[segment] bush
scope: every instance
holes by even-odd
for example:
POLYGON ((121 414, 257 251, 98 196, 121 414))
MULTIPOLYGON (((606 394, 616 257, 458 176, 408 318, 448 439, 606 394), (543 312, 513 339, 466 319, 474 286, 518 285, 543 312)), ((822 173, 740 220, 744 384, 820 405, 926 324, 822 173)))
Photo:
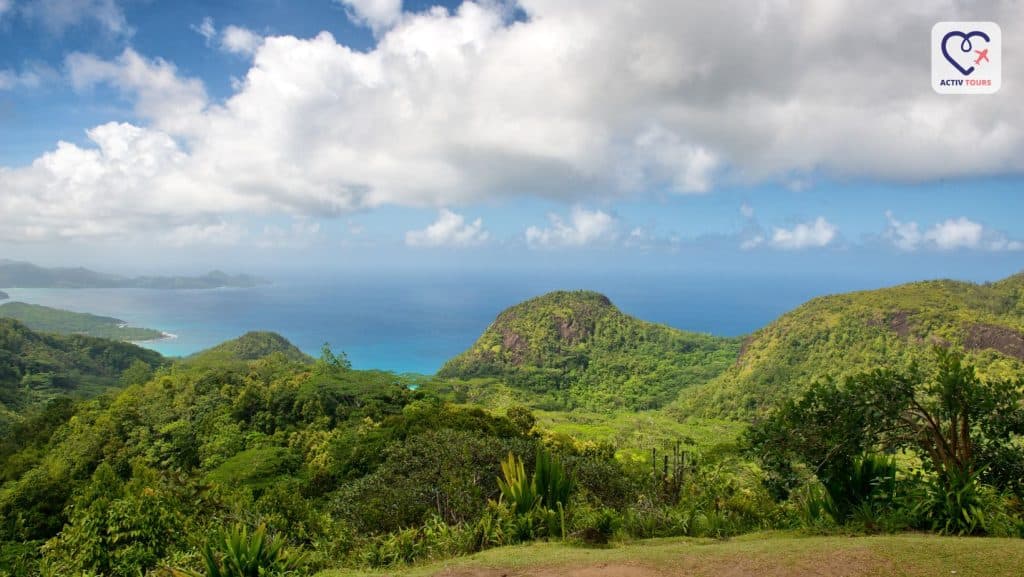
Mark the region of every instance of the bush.
POLYGON ((943 476, 937 475, 927 481, 917 504, 913 511, 918 526, 949 535, 985 535, 1012 536, 1020 530, 1016 526, 1022 521, 1011 514, 1005 504, 1005 499, 993 488, 980 483, 978 472, 970 473, 949 473, 943 476))
POLYGON ((866 530, 874 530, 878 525, 877 519, 892 508, 895 497, 896 481, 896 466, 894 458, 875 455, 865 455, 849 463, 844 467, 835 467, 822 483, 828 496, 824 503, 826 512, 839 524, 844 524, 854 519, 865 525, 866 530))
MULTIPOLYGON (((215 538, 203 548, 203 559, 206 569, 206 577, 277 577, 303 574, 304 557, 300 554, 293 554, 284 549, 284 542, 267 536, 265 527, 261 526, 251 534, 243 526, 236 526, 233 530, 215 538)), ((172 574, 190 575, 198 577, 202 574, 182 571, 172 571, 172 574)))
POLYGON ((577 510, 573 520, 573 528, 572 537, 588 545, 607 545, 623 525, 623 517, 613 509, 604 507, 596 509, 577 510))

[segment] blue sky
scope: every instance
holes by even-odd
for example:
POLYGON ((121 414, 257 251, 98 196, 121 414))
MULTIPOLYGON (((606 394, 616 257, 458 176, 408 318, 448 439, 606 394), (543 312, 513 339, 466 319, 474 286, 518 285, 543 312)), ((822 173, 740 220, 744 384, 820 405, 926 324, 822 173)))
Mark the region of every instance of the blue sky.
POLYGON ((449 3, 389 0, 336 0, 217 2, 118 0, 0 0, 0 256, 54 264, 83 264, 124 271, 187 270, 215 267, 268 271, 309 268, 470 267, 653 269, 859 275, 884 281, 924 277, 997 278, 1024 268, 1024 129, 1014 77, 1024 76, 1024 59, 1012 39, 1022 27, 1021 11, 993 2, 949 9, 942 3, 896 8, 880 3, 786 5, 751 10, 745 3, 559 2, 536 0, 449 3), (990 96, 939 96, 928 86, 929 56, 906 38, 926 41, 933 23, 953 19, 998 21, 1007 40, 1001 92, 990 96))

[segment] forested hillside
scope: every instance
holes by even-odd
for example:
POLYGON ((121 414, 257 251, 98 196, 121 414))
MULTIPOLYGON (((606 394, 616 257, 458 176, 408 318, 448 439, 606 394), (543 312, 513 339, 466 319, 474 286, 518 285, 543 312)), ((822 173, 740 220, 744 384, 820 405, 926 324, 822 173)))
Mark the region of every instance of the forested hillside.
POLYGON ((52 398, 65 396, 86 397, 100 393, 107 388, 121 384, 123 373, 134 365, 137 371, 154 368, 165 362, 158 353, 130 344, 83 336, 61 336, 36 333, 15 320, 0 318, 0 432, 19 419, 19 415, 40 407, 52 398))
POLYGON ((497 377, 515 387, 544 398, 553 407, 583 407, 593 409, 625 409, 638 410, 656 408, 673 399, 682 389, 708 381, 733 363, 739 350, 739 340, 687 332, 639 320, 624 314, 605 296, 594 292, 551 292, 503 311, 470 349, 448 362, 438 374, 442 377, 497 377))
POLYGON ((878 367, 905 367, 913 362, 928 364, 933 346, 963 348, 984 377, 1014 378, 1024 373, 1024 275, 1016 275, 996 283, 978 284, 946 280, 910 283, 896 287, 817 298, 788 313, 744 340, 738 362, 703 386, 684 390, 675 409, 685 414, 729 416, 745 419, 781 401, 799 395, 809 384, 827 376, 840 377, 878 367))
POLYGON ((127 326, 125 321, 115 318, 75 312, 19 302, 11 302, 0 305, 0 318, 10 318, 18 321, 35 331, 69 335, 77 334, 123 341, 141 341, 158 339, 164 336, 161 331, 145 328, 127 326))

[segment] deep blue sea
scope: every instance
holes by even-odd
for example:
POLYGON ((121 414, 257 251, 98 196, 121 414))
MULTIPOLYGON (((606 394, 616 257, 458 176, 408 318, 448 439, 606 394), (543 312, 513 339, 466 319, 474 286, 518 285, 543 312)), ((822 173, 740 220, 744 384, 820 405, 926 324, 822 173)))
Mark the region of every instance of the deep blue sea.
POLYGON ((879 286, 852 278, 783 276, 778 278, 660 273, 612 275, 595 272, 590 274, 494 275, 412 273, 385 275, 362 274, 328 279, 277 280, 273 284, 247 289, 182 290, 110 289, 5 289, 13 300, 120 318, 132 325, 157 329, 173 334, 176 338, 144 344, 166 355, 185 356, 255 329, 279 332, 307 353, 317 356, 324 342, 346 352, 356 368, 377 368, 403 372, 433 373, 449 358, 467 348, 503 308, 554 289, 591 289, 604 293, 627 314, 683 329, 727 336, 743 335, 763 326, 781 314, 817 295, 879 286))

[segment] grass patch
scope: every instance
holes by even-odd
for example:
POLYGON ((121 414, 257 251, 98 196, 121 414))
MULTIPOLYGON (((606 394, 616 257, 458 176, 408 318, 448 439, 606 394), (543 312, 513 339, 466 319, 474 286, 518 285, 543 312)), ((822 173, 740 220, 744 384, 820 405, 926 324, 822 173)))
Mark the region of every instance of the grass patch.
POLYGON ((656 539, 620 544, 608 549, 585 549, 557 543, 540 543, 495 549, 464 558, 400 570, 346 570, 321 572, 317 577, 350 577, 358 575, 391 575, 397 577, 421 577, 437 575, 475 577, 497 577, 502 574, 545 577, 559 575, 613 576, 624 575, 629 577, 670 576, 772 575, 786 577, 894 576, 1019 577, 1024 566, 1024 539, 960 538, 913 534, 861 537, 809 537, 773 532, 748 535, 728 541, 701 539, 656 539))

